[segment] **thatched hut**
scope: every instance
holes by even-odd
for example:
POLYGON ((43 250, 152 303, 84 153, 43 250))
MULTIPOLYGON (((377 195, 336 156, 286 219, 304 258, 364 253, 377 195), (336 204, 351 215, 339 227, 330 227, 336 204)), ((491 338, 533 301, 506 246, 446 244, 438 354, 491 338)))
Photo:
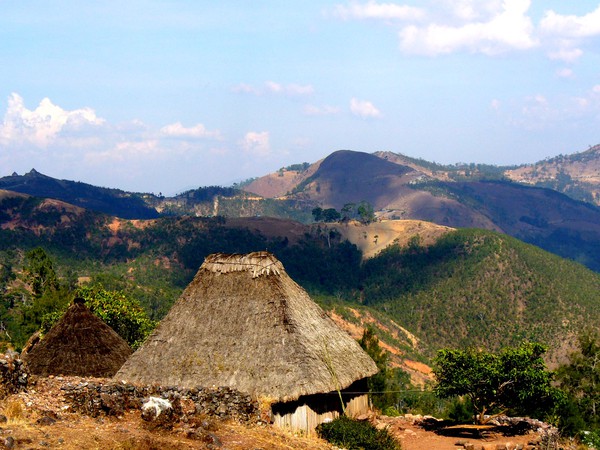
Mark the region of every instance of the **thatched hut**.
POLYGON ((76 299, 59 320, 48 332, 45 336, 23 353, 22 357, 27 364, 31 373, 43 376, 54 375, 64 375, 106 377, 112 377, 131 354, 132 350, 124 339, 86 307, 83 299, 76 299))
POLYGON ((169 312, 143 345, 132 355, 115 376, 118 380, 188 387, 207 386, 229 386, 271 403, 274 420, 277 425, 310 431, 325 419, 336 417, 341 411, 340 390, 346 413, 357 415, 369 409, 365 379, 377 372, 376 365, 352 338, 338 327, 298 284, 287 275, 281 263, 269 252, 257 252, 244 255, 213 254, 207 257, 195 277, 169 312))

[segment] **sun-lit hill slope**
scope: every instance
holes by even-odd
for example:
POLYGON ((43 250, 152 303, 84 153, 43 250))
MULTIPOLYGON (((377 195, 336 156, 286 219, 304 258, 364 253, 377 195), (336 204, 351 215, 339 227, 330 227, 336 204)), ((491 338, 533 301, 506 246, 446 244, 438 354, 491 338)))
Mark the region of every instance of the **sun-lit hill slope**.
POLYGON ((521 183, 550 188, 566 194, 576 199, 586 201, 600 206, 600 145, 596 145, 583 152, 549 158, 534 164, 520 166, 511 170, 505 171, 505 176, 514 181, 521 183))
POLYGON ((391 245, 407 246, 412 242, 422 245, 431 245, 444 234, 454 229, 429 222, 414 220, 383 220, 365 224, 355 221, 315 225, 325 230, 341 233, 341 238, 348 240, 360 249, 365 259, 374 257, 381 251, 391 245))
POLYGON ((305 163, 303 164, 297 164, 283 168, 273 173, 262 176, 253 180, 249 183, 243 186, 242 189, 247 192, 256 194, 266 198, 277 198, 282 197, 290 193, 298 186, 302 184, 306 179, 312 176, 319 167, 322 160, 312 164, 305 163))

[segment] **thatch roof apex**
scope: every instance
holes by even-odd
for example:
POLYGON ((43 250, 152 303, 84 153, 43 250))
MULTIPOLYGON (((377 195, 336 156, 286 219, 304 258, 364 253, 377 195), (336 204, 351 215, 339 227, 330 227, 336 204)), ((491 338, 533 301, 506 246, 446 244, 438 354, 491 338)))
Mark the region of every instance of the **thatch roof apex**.
POLYGON ((256 278, 262 275, 278 275, 284 270, 281 262, 276 259, 274 255, 266 251, 259 251, 246 254, 231 254, 217 253, 207 256, 200 268, 201 271, 207 271, 215 273, 227 273, 245 271, 252 273, 252 278, 256 278))

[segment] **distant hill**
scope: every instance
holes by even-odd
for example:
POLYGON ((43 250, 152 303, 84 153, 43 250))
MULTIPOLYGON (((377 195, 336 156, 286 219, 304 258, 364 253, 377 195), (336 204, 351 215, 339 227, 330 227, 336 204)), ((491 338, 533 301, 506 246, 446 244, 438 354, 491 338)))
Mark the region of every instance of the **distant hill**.
POLYGON ((583 152, 567 155, 561 155, 538 162, 534 164, 520 166, 511 170, 505 170, 505 176, 511 180, 521 183, 550 188, 566 194, 573 198, 595 204, 600 206, 600 145, 596 145, 583 152))
POLYGON ((135 193, 109 188, 98 187, 76 181, 60 180, 41 174, 33 169, 25 175, 13 175, 0 178, 0 189, 27 194, 38 197, 52 198, 91 210, 126 219, 149 219, 164 216, 206 216, 248 217, 266 215, 274 217, 288 218, 306 222, 310 220, 310 211, 315 206, 300 199, 290 199, 276 200, 265 198, 231 187, 209 186, 186 191, 173 197, 156 196, 148 193, 135 193))
POLYGON ((301 199, 307 202, 314 202, 324 208, 341 209, 345 204, 366 201, 372 205, 378 218, 423 220, 454 228, 481 228, 505 233, 582 263, 595 270, 600 270, 600 209, 588 203, 581 202, 550 189, 534 187, 504 180, 489 166, 474 166, 468 174, 462 168, 458 177, 457 172, 442 171, 440 166, 421 167, 416 161, 387 153, 376 155, 350 151, 338 151, 323 160, 314 172, 293 188, 287 199, 301 199))
POLYGON ((151 197, 151 194, 137 194, 115 189, 98 187, 84 183, 65 180, 58 180, 40 173, 34 169, 21 176, 16 174, 0 178, 0 189, 18 192, 40 197, 45 197, 60 200, 81 207, 128 219, 146 219, 158 217, 157 211, 147 205, 147 197, 151 197))
POLYGON ((275 172, 234 187, 209 186, 187 191, 173 197, 165 197, 96 187, 78 182, 52 179, 33 170, 28 174, 0 178, 0 188, 58 200, 125 219, 148 219, 166 216, 248 218, 265 216, 293 220, 308 224, 313 221, 312 210, 317 207, 341 209, 348 205, 364 202, 373 208, 378 220, 396 219, 425 221, 452 228, 481 228, 505 233, 582 263, 600 272, 600 209, 591 203, 574 200, 575 193, 586 187, 590 199, 594 199, 593 185, 598 180, 600 145, 582 153, 550 159, 530 167, 501 167, 479 164, 442 165, 389 152, 366 153, 344 150, 334 152, 326 158, 313 164, 305 163, 291 165, 275 172), (562 190, 571 196, 556 193, 562 190), (512 182, 511 177, 521 182, 512 182))

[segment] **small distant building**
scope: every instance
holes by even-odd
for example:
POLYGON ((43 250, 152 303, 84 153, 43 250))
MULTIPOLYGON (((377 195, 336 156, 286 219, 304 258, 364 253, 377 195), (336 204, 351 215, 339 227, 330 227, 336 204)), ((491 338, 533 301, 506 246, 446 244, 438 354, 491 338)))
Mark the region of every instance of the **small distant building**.
POLYGON ((271 404, 274 423, 283 427, 310 432, 325 419, 337 417, 342 410, 340 391, 346 413, 355 416, 370 409, 366 390, 366 378, 376 373, 378 369, 373 361, 350 336, 338 327, 298 284, 287 275, 280 261, 268 252, 255 252, 244 255, 214 254, 207 257, 195 277, 169 312, 143 345, 132 355, 115 376, 119 380, 148 384, 176 385, 185 387, 212 386, 229 386, 271 404))
POLYGON ((42 376, 54 375, 100 377, 112 377, 132 353, 132 350, 125 340, 86 307, 83 299, 77 298, 59 320, 48 332, 44 337, 22 353, 22 358, 26 363, 31 373, 42 376))

